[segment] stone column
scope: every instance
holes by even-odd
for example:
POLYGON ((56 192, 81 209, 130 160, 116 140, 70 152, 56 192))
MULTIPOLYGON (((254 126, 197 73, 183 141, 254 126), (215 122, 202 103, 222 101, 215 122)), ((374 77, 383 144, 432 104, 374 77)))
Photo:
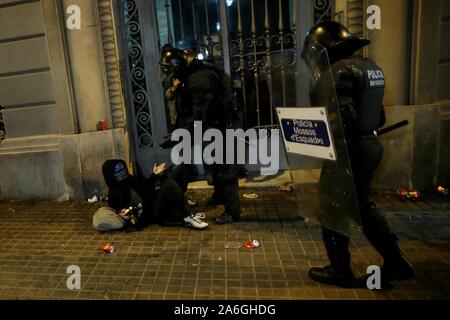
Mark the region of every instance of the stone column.
POLYGON ((72 77, 74 101, 78 112, 79 129, 81 133, 96 131, 96 127, 98 122, 103 119, 107 120, 109 129, 112 127, 112 121, 111 112, 109 106, 109 96, 106 79, 104 63, 104 55, 98 17, 97 1, 73 0, 63 0, 63 10, 66 11, 69 6, 76 5, 81 9, 81 29, 70 30, 66 28, 66 35, 68 51, 68 58, 70 62, 72 77))
POLYGON ((368 49, 368 55, 371 58, 384 69, 386 80, 385 98, 384 102, 386 106, 399 106, 409 104, 409 99, 411 55, 411 22, 412 0, 370 0, 367 5, 378 5, 381 10, 381 30, 369 30, 368 35, 372 42, 368 49))
POLYGON ((365 25, 365 12, 366 8, 364 0, 347 0, 346 17, 347 15, 347 26, 349 30, 352 34, 360 35, 364 35, 365 25))
POLYGON ((107 84, 111 112, 112 114, 112 124, 114 128, 123 128, 125 125, 125 111, 124 101, 122 93, 123 92, 120 77, 120 72, 117 45, 115 33, 116 33, 114 22, 113 10, 111 0, 97 0, 103 50, 107 84))

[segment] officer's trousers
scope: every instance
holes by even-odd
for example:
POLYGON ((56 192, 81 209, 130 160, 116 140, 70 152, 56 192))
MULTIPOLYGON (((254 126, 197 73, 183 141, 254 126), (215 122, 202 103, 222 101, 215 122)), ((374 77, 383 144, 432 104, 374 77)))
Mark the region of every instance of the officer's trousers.
MULTIPOLYGON (((373 178, 373 174, 381 160, 383 152, 383 148, 376 137, 364 137, 353 143, 349 144, 349 152, 352 169, 360 211, 361 221, 364 233, 369 241, 382 256, 385 260, 397 258, 400 254, 400 250, 396 242, 397 238, 391 233, 384 217, 370 200, 369 196, 370 192, 370 186, 373 178)), ((349 238, 328 228, 322 227, 322 234, 328 256, 333 267, 338 271, 346 272, 350 270, 349 238)))
POLYGON ((230 164, 215 164, 209 167, 212 174, 214 189, 214 194, 213 196, 216 202, 223 204, 225 207, 225 212, 236 218, 240 218, 241 211, 239 195, 239 189, 238 180, 239 166, 230 164))

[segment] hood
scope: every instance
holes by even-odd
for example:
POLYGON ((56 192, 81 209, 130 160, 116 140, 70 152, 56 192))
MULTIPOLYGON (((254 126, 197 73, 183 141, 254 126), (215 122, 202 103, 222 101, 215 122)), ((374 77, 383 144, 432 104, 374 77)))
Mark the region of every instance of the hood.
POLYGON ((104 179, 109 188, 115 188, 122 187, 128 185, 129 181, 129 175, 126 163, 122 160, 116 159, 108 160, 103 164, 102 169, 104 179))

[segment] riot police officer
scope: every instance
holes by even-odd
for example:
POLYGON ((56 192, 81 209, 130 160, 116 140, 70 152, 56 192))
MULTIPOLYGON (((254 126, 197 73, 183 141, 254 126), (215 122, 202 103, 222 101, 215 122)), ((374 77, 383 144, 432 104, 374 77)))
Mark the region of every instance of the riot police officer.
MULTIPOLYGON (((229 78, 218 68, 197 59, 197 53, 191 48, 165 48, 162 52, 160 64, 165 73, 171 73, 172 83, 177 85, 172 87, 172 98, 177 99, 175 128, 183 128, 193 132, 195 121, 202 121, 203 131, 212 128, 220 130, 225 135, 225 130, 233 127, 238 116, 229 78)), ((220 203, 225 206, 225 212, 216 219, 216 223, 221 224, 232 223, 241 219, 241 211, 238 188, 238 182, 239 166, 227 164, 214 164, 209 166, 204 166, 208 182, 214 186, 214 197, 216 204, 220 203)), ((166 140, 164 147, 169 146, 166 140)))
MULTIPOLYGON (((316 45, 324 47, 328 53, 338 101, 337 101, 343 124, 347 145, 358 201, 363 230, 367 238, 384 259, 384 264, 381 269, 381 278, 382 284, 385 288, 389 287, 389 283, 394 280, 405 280, 414 277, 414 272, 411 266, 402 255, 395 235, 391 233, 384 217, 369 199, 370 187, 374 172, 380 163, 383 152, 383 148, 376 135, 376 130, 385 124, 385 115, 383 101, 385 80, 383 71, 376 63, 369 59, 358 56, 354 53, 370 44, 370 40, 365 38, 352 35, 344 26, 336 22, 329 21, 318 24, 312 28, 305 38, 305 46, 302 57, 311 69, 312 65, 308 60, 306 52, 307 48, 316 45)), ((316 281, 344 287, 348 287, 365 285, 363 279, 355 280, 351 267, 348 237, 322 226, 323 239, 331 265, 320 268, 312 268, 309 272, 310 277, 316 281)), ((310 70, 319 74, 316 70, 310 70)))

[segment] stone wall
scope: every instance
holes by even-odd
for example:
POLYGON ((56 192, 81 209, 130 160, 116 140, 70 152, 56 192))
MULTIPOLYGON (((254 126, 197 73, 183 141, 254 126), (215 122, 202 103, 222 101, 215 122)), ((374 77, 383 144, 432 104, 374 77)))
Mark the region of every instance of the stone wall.
POLYGON ((443 100, 450 100, 450 43, 449 39, 450 29, 450 1, 445 0, 443 4, 442 11, 440 27, 440 50, 439 54, 438 77, 438 99, 443 100))
MULTIPOLYGON (((84 200, 95 192, 104 192, 106 188, 101 173, 101 166, 104 160, 115 158, 129 159, 129 145, 126 118, 118 61, 113 11, 110 0, 52 0, 30 1, 0 0, 0 103, 5 109, 3 113, 7 135, 0 145, 0 199, 65 199, 84 200), (82 10, 82 30, 67 30, 64 26, 65 11, 63 6, 76 3, 82 10), (96 123, 103 119, 107 120, 109 130, 96 133, 96 123)), ((363 18, 366 4, 378 4, 382 9, 383 18, 382 25, 385 29, 368 33, 375 40, 366 53, 377 60, 386 71, 387 79, 386 110, 389 124, 405 119, 410 120, 410 125, 381 138, 385 148, 385 156, 374 183, 375 190, 391 190, 399 186, 429 190, 438 182, 448 183, 450 175, 448 140, 450 136, 450 104, 439 100, 446 98, 447 88, 448 43, 444 39, 448 25, 448 4, 444 3, 441 20, 430 20, 443 0, 348 0, 347 17, 353 31, 366 34, 363 18), (410 12, 414 22, 397 14, 401 11, 410 12), (396 50, 386 50, 386 43, 396 43, 396 50), (440 45, 436 32, 440 28, 440 45)))
POLYGON ((409 120, 409 125, 380 137, 381 142, 385 150, 383 160, 375 176, 373 188, 379 191, 392 191, 399 187, 413 188, 423 191, 432 191, 437 181, 439 173, 440 129, 440 105, 424 105, 422 106, 403 106, 386 108, 386 114, 388 125, 396 123, 403 120, 409 120))
POLYGON ((5 108, 3 115, 7 137, 14 138, 32 135, 41 135, 56 134, 60 132, 59 123, 55 121, 56 107, 56 101, 54 93, 47 46, 45 26, 42 15, 40 2, 20 3, 14 1, 2 0, 0 10, 0 105, 5 108))
POLYGON ((101 172, 101 165, 106 159, 117 158, 128 160, 127 137, 124 127, 124 109, 115 42, 111 4, 109 0, 92 1, 88 0, 58 1, 52 0, 30 1, 0 0, 0 103, 5 109, 3 113, 7 138, 0 143, 0 199, 70 199, 82 201, 96 192, 105 192, 106 188, 101 172), (69 30, 65 28, 65 7, 73 4, 81 6, 81 30, 69 30), (103 119, 107 120, 109 130, 96 132, 97 123, 103 119))

